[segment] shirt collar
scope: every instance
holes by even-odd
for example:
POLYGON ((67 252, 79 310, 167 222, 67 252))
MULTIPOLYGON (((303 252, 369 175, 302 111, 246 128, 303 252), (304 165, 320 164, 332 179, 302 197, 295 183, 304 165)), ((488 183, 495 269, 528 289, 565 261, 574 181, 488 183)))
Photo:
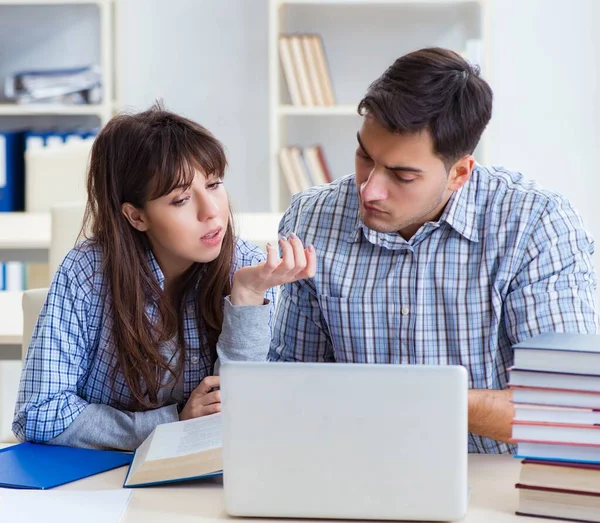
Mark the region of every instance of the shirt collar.
POLYGON ((147 256, 148 262, 151 272, 156 280, 160 288, 164 290, 164 275, 152 250, 153 249, 147 248, 147 256))
POLYGON ((469 180, 458 190, 453 193, 444 210, 439 220, 441 222, 446 222, 461 235, 470 241, 477 243, 479 240, 479 233, 477 225, 477 210, 475 198, 476 188, 477 167, 475 167, 469 180))
MULTIPOLYGON (((461 188, 452 194, 436 224, 446 223, 468 240, 476 243, 479 242, 477 224, 477 211, 475 199, 475 180, 472 179, 477 176, 477 167, 474 167, 471 178, 461 188)), ((396 233, 381 233, 368 228, 360 219, 358 198, 355 194, 353 204, 350 208, 354 214, 350 219, 353 224, 347 236, 347 242, 353 243, 359 240, 362 232, 367 240, 372 244, 392 250, 404 249, 411 243, 396 233)))

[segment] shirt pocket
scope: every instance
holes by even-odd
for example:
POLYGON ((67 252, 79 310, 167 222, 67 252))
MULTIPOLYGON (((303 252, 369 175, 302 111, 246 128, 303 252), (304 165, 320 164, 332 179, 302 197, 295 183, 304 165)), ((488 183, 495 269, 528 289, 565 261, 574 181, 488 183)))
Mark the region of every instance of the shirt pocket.
POLYGON ((366 363, 397 363, 399 358, 398 337, 398 323, 395 305, 379 301, 367 300, 362 298, 333 297, 322 295, 318 298, 324 320, 329 332, 333 348, 336 362, 366 363))

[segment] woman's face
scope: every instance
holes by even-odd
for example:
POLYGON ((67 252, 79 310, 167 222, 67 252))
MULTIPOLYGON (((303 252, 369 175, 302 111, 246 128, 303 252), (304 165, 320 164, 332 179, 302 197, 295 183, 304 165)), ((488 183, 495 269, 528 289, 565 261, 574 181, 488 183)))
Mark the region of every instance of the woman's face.
POLYGON ((229 207, 228 196, 221 179, 216 176, 205 176, 202 171, 197 171, 191 185, 187 187, 176 188, 169 194, 147 202, 143 209, 138 209, 140 219, 134 227, 146 233, 150 242, 153 252, 166 279, 178 277, 194 263, 206 263, 214 260, 219 255, 227 228, 229 217, 229 207))

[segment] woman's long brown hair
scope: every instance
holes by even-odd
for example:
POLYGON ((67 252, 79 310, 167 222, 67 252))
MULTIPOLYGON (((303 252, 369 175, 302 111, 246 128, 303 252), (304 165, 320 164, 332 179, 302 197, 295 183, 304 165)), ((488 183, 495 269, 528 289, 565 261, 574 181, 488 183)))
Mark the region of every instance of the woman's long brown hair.
POLYGON ((159 407, 158 394, 165 371, 171 375, 169 382, 172 387, 182 373, 185 359, 183 320, 187 297, 191 291, 195 294, 198 329, 203 349, 209 351, 213 365, 216 358, 216 343, 221 330, 223 317, 222 300, 231 290, 231 271, 234 248, 234 237, 231 215, 220 253, 214 261, 204 264, 196 263, 175 282, 174 300, 167 297, 152 274, 148 258, 149 244, 146 235, 131 226, 121 211, 122 204, 127 202, 142 209, 148 201, 164 196, 179 186, 190 185, 198 169, 206 175, 225 176, 226 158, 222 144, 204 127, 155 105, 147 111, 132 115, 122 114, 111 119, 98 135, 92 148, 87 184, 88 197, 83 229, 90 232, 90 239, 101 247, 103 255, 103 270, 111 291, 112 342, 117 357, 112 379, 121 372, 131 392, 130 404, 121 406, 132 410, 144 410, 159 407), (178 341, 176 363, 173 368, 160 352, 159 345, 175 337, 178 341), (158 320, 152 322, 145 311, 150 299, 157 304, 158 320))

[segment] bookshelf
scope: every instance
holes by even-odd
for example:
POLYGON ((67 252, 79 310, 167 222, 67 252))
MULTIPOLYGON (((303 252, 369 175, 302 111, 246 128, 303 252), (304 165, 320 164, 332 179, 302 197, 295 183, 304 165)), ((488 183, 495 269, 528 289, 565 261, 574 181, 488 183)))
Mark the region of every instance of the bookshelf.
MULTIPOLYGON (((114 113, 115 106, 114 83, 114 6, 115 0, 0 0, 0 32, 6 31, 6 35, 18 42, 13 46, 5 46, 6 41, 2 40, 4 54, 0 69, 0 78, 2 87, 4 78, 15 70, 74 66, 97 62, 101 67, 103 83, 102 103, 93 105, 47 104, 14 104, 4 100, 0 93, 0 127, 15 127, 19 123, 14 117, 26 117, 27 125, 38 124, 37 116, 55 116, 57 122, 77 125, 83 116, 96 118, 98 124, 103 125, 114 113), (98 37, 98 41, 81 45, 83 52, 75 48, 79 42, 68 39, 83 37, 87 40, 91 35, 85 30, 93 27, 91 34, 98 37), (86 21, 83 29, 77 31, 68 26, 81 21, 86 21), (18 38, 18 32, 28 35, 33 35, 31 39, 18 38), (68 63, 72 54, 80 63, 68 63), (62 46, 66 43, 72 44, 67 53, 62 46), (40 21, 44 26, 44 31, 39 30, 40 21), (35 34, 39 35, 39 43, 35 39, 35 34), (57 30, 51 28, 55 23, 57 30), (13 117, 8 120, 1 117, 13 117), (62 37, 61 32, 67 36, 62 37)), ((50 121, 46 118, 42 121, 45 126, 50 121)))
MULTIPOLYGON (((69 130, 85 132, 99 128, 113 116, 116 107, 115 96, 115 8, 117 0, 0 0, 0 47, 3 51, 0 63, 0 131, 39 130, 59 133, 69 130), (15 103, 4 95, 4 80, 18 71, 68 68, 92 65, 99 66, 102 76, 102 96, 97 104, 42 103, 15 103)), ((26 286, 38 286, 48 278, 40 276, 46 272, 43 265, 34 265, 45 262, 41 249, 17 246, 9 247, 1 245, 0 262, 26 262, 26 286)), ((15 223, 15 234, 27 241, 41 232, 27 229, 37 216, 29 212, 20 212, 24 219, 15 223)), ((47 195, 49 206, 53 203, 54 195, 47 195)), ((8 218, 5 213, 1 213, 2 222, 8 218)), ((6 283, 4 279, 0 284, 0 288, 5 288, 6 283)))
MULTIPOLYGON (((290 146, 308 147, 317 144, 322 145, 333 179, 353 172, 353 161, 356 144, 355 135, 362 119, 357 113, 357 105, 371 83, 397 58, 406 53, 423 47, 438 46, 453 49, 480 66, 484 77, 488 80, 489 62, 489 11, 488 0, 269 0, 269 36, 268 40, 269 86, 269 183, 271 212, 283 212, 289 204, 291 195, 280 165, 280 149, 290 146), (329 77, 333 87, 335 104, 327 106, 312 104, 294 104, 287 86, 287 77, 280 55, 280 36, 316 35, 320 36, 325 52, 329 77)), ((485 133, 475 153, 478 162, 485 163, 485 133)))

